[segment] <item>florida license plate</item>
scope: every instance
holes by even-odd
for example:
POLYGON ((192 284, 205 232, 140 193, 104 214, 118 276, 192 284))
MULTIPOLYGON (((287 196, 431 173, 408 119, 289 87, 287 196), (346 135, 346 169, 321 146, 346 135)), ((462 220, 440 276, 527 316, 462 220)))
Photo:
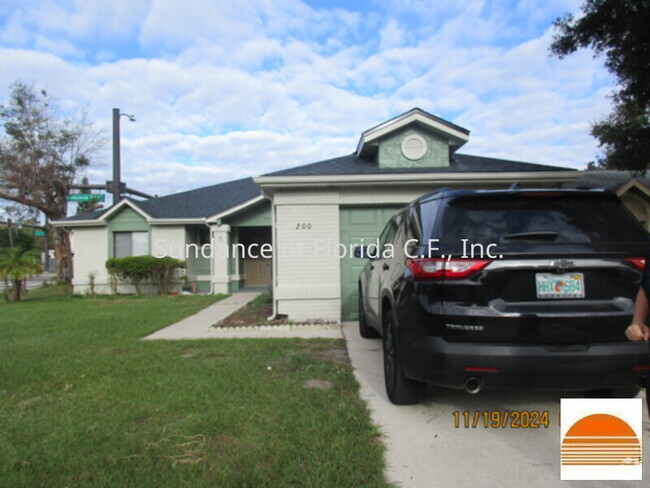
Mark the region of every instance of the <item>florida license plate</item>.
POLYGON ((555 274, 549 273, 538 273, 536 276, 536 292, 537 298, 543 299, 584 298, 584 277, 582 273, 555 274))

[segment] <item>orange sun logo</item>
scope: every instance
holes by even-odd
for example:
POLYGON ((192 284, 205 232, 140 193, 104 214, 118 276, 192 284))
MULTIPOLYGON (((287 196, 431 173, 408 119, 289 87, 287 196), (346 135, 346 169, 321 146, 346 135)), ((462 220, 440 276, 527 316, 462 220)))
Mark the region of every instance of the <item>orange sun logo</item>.
POLYGON ((604 414, 593 414, 582 418, 573 424, 569 429, 562 442, 561 451, 561 461, 563 466, 602 466, 639 465, 641 461, 641 444, 633 429, 624 421, 614 415, 604 414))

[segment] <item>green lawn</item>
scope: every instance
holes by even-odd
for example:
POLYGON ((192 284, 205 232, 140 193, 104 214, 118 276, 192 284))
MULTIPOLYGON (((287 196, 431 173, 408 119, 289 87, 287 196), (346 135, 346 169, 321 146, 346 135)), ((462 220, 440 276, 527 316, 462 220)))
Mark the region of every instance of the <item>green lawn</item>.
POLYGON ((383 475, 383 447, 360 398, 341 340, 272 340, 140 341, 141 337, 215 302, 211 296, 141 297, 111 297, 99 298, 58 296, 51 290, 31 292, 23 303, 0 303, 0 485, 10 487, 286 487, 386 487, 383 475), (304 383, 311 378, 332 383, 330 390, 304 388, 304 383))

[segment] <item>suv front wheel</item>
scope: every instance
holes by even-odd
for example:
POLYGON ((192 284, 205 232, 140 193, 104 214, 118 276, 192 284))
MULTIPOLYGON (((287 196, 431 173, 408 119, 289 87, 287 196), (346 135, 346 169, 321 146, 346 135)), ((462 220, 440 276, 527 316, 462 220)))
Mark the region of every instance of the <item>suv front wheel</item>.
POLYGON ((384 370, 386 390, 388 396, 391 402, 397 405, 404 405, 415 404, 419 402, 423 399, 425 391, 425 384, 421 382, 410 379, 404 376, 400 358, 399 348, 397 342, 395 333, 396 319, 392 309, 384 314, 383 323, 383 335, 382 339, 384 362, 384 370))

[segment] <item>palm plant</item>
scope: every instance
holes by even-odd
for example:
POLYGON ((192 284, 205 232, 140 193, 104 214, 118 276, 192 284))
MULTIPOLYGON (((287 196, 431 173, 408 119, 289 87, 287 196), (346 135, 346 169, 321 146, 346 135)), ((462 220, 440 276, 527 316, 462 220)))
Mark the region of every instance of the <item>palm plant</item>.
POLYGON ((13 300, 18 301, 21 299, 24 289, 23 283, 26 277, 40 273, 42 269, 40 262, 40 257, 38 251, 34 250, 29 250, 22 247, 15 247, 6 249, 0 251, 0 276, 4 278, 6 285, 10 283, 10 287, 5 290, 11 290, 13 300))

